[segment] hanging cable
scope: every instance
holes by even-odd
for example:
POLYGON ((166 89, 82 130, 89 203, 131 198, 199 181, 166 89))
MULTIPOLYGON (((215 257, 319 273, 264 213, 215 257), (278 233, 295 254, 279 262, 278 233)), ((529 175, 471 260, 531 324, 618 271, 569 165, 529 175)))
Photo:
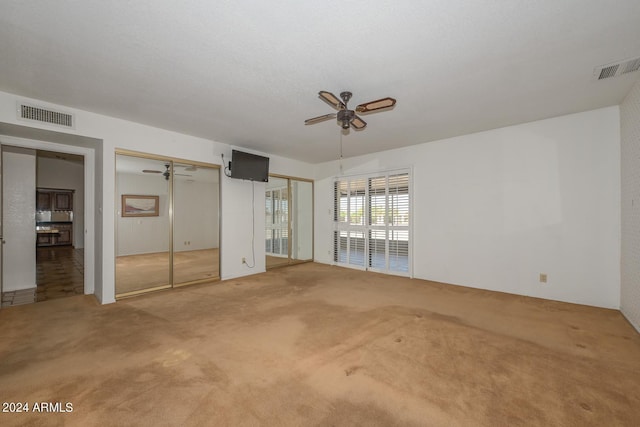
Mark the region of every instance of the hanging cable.
POLYGON ((227 177, 229 177, 231 176, 230 169, 225 163, 224 156, 223 152, 221 155, 222 158, 223 172, 227 177))

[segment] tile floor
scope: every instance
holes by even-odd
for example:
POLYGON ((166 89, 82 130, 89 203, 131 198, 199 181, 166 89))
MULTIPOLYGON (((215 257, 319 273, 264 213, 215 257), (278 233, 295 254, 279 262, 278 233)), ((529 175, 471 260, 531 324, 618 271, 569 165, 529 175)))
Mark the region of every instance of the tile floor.
POLYGON ((2 306, 7 306, 25 304, 76 295, 84 294, 84 283, 83 279, 84 271, 84 249, 76 249, 71 246, 60 246, 58 247, 42 247, 36 249, 36 279, 37 287, 25 290, 5 292, 2 295, 2 306))

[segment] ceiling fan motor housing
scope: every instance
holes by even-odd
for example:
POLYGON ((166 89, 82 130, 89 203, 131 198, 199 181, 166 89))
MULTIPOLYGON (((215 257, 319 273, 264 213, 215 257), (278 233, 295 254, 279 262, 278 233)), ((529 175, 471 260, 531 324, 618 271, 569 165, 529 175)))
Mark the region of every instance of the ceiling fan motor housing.
POLYGON ((337 114, 337 118, 338 122, 340 122, 343 129, 348 129, 350 126, 350 121, 354 118, 355 114, 354 110, 350 110, 344 109, 346 110, 340 110, 337 114))

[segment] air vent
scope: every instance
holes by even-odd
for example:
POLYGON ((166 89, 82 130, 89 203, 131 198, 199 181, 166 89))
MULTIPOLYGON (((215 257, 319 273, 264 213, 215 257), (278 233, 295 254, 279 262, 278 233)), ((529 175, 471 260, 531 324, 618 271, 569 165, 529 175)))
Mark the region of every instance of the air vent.
POLYGON ((614 77, 618 69, 620 64, 614 64, 616 65, 609 66, 601 69, 598 79, 599 80, 611 77, 614 77))
POLYGON ((70 114, 62 112, 21 103, 19 103, 18 110, 19 118, 23 119, 30 120, 72 128, 74 127, 74 117, 70 114))
POLYGON ((623 69, 621 73, 621 74, 625 74, 631 72, 638 71, 640 68, 640 58, 635 58, 637 59, 630 60, 624 63, 623 65, 623 69))
POLYGON ((596 80, 601 80, 614 77, 620 76, 629 73, 637 71, 640 69, 640 58, 633 58, 626 60, 622 61, 597 67, 594 70, 594 76, 596 80))

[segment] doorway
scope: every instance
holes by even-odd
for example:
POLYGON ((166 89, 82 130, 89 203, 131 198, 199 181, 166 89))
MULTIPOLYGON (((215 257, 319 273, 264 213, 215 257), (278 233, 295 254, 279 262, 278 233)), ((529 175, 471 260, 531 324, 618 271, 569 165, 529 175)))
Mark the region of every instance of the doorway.
POLYGON ((266 268, 269 269, 313 260, 313 181, 304 179, 274 175, 270 175, 265 191, 265 246, 266 268))
MULTIPOLYGON (((94 228, 94 198, 95 168, 84 166, 95 164, 95 149, 40 140, 23 139, 2 134, 0 138, 0 143, 3 153, 9 153, 10 163, 5 157, 2 187, 3 188, 1 211, 3 238, 2 262, 3 266, 0 277, 0 291, 3 296, 3 306, 23 304, 80 294, 90 294, 94 292, 94 247, 95 243, 94 228), (60 161, 73 157, 80 175, 80 182, 76 190, 78 195, 85 196, 75 200, 76 217, 85 220, 76 222, 77 241, 70 241, 70 245, 77 249, 66 266, 74 277, 72 281, 64 277, 66 273, 58 266, 54 268, 60 280, 49 282, 47 287, 40 287, 36 251, 37 234, 35 216, 36 207, 37 165, 39 153, 61 157, 56 159, 60 161)), ((57 171, 58 178, 64 178, 72 167, 66 167, 57 171)), ((70 136, 73 142, 87 144, 93 143, 87 138, 77 141, 70 136)), ((3 130, 14 131, 26 129, 15 126, 3 130)), ((61 262, 61 256, 50 257, 57 262, 61 262)), ((65 135, 57 134, 54 135, 64 140, 65 135)), ((72 237, 70 229, 65 236, 72 237)))
POLYGON ((116 153, 116 204, 117 208, 116 229, 116 299, 157 290, 213 281, 220 279, 219 244, 219 166, 210 164, 121 151, 116 153))
POLYGON ((36 226, 36 302, 76 295, 84 295, 84 156, 36 149, 36 208, 35 212, 36 226))

